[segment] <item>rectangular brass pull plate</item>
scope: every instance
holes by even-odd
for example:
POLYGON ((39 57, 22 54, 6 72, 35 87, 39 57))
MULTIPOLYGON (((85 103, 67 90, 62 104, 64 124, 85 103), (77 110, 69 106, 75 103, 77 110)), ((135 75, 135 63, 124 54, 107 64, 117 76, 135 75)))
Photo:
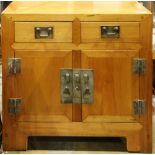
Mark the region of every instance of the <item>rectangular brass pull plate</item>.
POLYGON ((75 70, 69 69, 61 69, 61 102, 64 103, 73 103, 77 104, 86 103, 86 104, 93 103, 93 71, 90 69, 73 69, 75 70))
POLYGON ((120 36, 120 26, 101 26, 101 38, 119 38, 120 36))
POLYGON ((38 39, 52 39, 53 37, 53 27, 35 27, 35 38, 38 39))

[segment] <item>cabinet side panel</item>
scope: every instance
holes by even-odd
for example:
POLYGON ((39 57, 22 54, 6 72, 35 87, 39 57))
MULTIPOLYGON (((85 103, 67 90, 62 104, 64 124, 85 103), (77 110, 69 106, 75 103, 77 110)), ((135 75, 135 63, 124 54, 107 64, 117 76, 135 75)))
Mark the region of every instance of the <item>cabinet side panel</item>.
POLYGON ((7 63, 9 57, 14 57, 14 51, 11 46, 13 44, 14 40, 14 24, 11 18, 7 18, 3 13, 2 18, 2 65, 3 63, 2 72, 3 76, 2 81, 3 101, 2 117, 3 127, 3 149, 6 150, 14 150, 15 140, 14 141, 11 139, 15 139, 15 134, 13 125, 15 118, 16 117, 12 114, 8 113, 8 98, 14 97, 14 80, 13 76, 9 75, 8 76, 7 63))
POLYGON ((143 145, 142 149, 143 148, 142 152, 144 152, 151 153, 152 151, 152 15, 150 15, 152 14, 144 16, 144 17, 140 25, 141 39, 142 49, 140 53, 140 57, 142 58, 146 58, 147 62, 147 67, 146 74, 142 76, 140 76, 140 98, 146 100, 146 108, 147 110, 146 115, 140 117, 140 120, 143 125, 143 145))

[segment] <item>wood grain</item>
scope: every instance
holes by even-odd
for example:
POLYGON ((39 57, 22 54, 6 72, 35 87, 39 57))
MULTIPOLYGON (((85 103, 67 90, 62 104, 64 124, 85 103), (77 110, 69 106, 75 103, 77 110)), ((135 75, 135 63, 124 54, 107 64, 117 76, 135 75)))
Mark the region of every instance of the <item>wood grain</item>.
MULTIPOLYGON (((75 122, 81 122, 82 120, 82 104, 77 104, 73 103, 73 116, 72 121, 75 122)), ((81 51, 79 50, 75 50, 71 51, 73 52, 73 60, 72 58, 73 62, 73 69, 77 69, 81 68, 81 51)))
POLYGON ((135 50, 135 49, 139 50, 141 47, 142 46, 138 43, 125 43, 113 42, 111 45, 111 42, 102 43, 82 43, 77 47, 76 45, 69 43, 54 43, 54 47, 52 43, 33 43, 33 45, 32 47, 32 43, 14 43, 12 46, 13 49, 18 50, 22 49, 27 50, 58 50, 65 50, 63 49, 70 50, 75 50, 79 49, 88 50, 114 50, 112 49, 121 50, 127 49, 130 50, 135 50))
POLYGON ((137 22, 82 22, 81 25, 81 40, 83 43, 92 42, 138 42, 140 41, 139 36, 140 35, 139 28, 139 23, 137 22), (119 38, 101 38, 101 26, 119 26, 120 28, 120 34, 119 38))
POLYGON ((3 136, 3 149, 8 150, 14 150, 14 142, 15 140, 16 141, 14 124, 15 120, 15 116, 9 113, 8 110, 9 109, 8 104, 8 99, 12 97, 15 97, 14 84, 14 80, 15 80, 14 76, 8 75, 8 70, 7 66, 8 58, 14 57, 14 51, 11 47, 12 43, 13 45, 14 37, 14 25, 12 20, 10 19, 12 18, 8 18, 4 15, 2 15, 2 56, 3 54, 2 63, 2 75, 3 73, 2 80, 2 95, 3 93, 2 101, 3 103, 2 108, 3 106, 2 112, 2 116, 3 132, 2 130, 3 136), (13 141, 10 139, 14 139, 14 141, 13 141))
POLYGON ((60 70, 63 68, 72 68, 72 51, 24 51, 15 51, 15 57, 21 58, 21 74, 16 75, 15 82, 15 90, 18 97, 21 97, 22 101, 21 106, 21 110, 22 112, 16 115, 16 121, 22 121, 49 122, 64 122, 68 121, 68 122, 72 120, 72 104, 62 104, 60 96, 60 70))
MULTIPOLYGON (((138 123, 94 123, 84 123, 80 122, 64 123, 30 123, 22 122, 16 124, 16 130, 19 134, 19 139, 21 134, 23 138, 23 136, 29 135, 34 136, 63 136, 61 135, 68 136, 82 136, 89 137, 90 135, 93 137, 99 137, 99 136, 103 137, 105 136, 112 137, 116 136, 117 137, 123 137, 127 138, 127 141, 128 151, 136 151, 138 152, 141 148, 140 138, 141 136, 142 125, 138 123)), ((22 146, 18 147, 17 146, 17 150, 23 150, 24 143, 22 141, 22 146)))
POLYGON ((3 144, 4 150, 23 150, 27 148, 27 136, 110 136, 123 137, 127 138, 127 147, 128 151, 137 151, 150 153, 152 148, 152 127, 151 123, 152 119, 151 94, 151 63, 151 50, 151 37, 152 21, 150 12, 137 2, 35 2, 12 2, 2 14, 2 42, 3 64, 3 144), (93 69, 94 73, 94 103, 89 105, 65 104, 61 104, 60 99, 60 68, 72 68, 93 69), (105 39, 101 40, 99 36, 100 32, 99 27, 104 24, 109 25, 121 24, 120 39, 105 39), (53 42, 44 40, 36 41, 34 38, 34 26, 48 26, 53 24, 55 31, 53 42), (8 76, 7 63, 7 59, 14 56, 22 58, 22 70, 21 74, 8 76), (147 58, 147 70, 145 75, 135 75, 132 71, 132 61, 134 57, 147 58), (8 97, 21 97, 22 101, 22 112, 15 115, 8 114, 8 97), (136 116, 133 114, 132 99, 145 99, 147 104, 147 113, 143 116, 136 116))
POLYGON ((75 45, 79 45, 81 42, 81 24, 79 20, 79 18, 78 20, 77 18, 73 20, 72 29, 73 32, 72 33, 73 42, 75 45))
POLYGON ((95 1, 91 2, 67 2, 69 1, 63 2, 35 2, 37 3, 29 2, 30 3, 19 1, 21 2, 15 2, 10 5, 4 12, 9 17, 11 17, 13 13, 14 14, 13 19, 17 21, 68 21, 72 21, 76 18, 77 18, 81 21, 134 21, 141 21, 141 17, 145 14, 150 14, 150 12, 138 2, 99 2, 95 1))
MULTIPOLYGON (((99 117, 100 119, 104 121, 104 116, 112 116, 116 116, 116 119, 118 116, 122 117, 123 115, 122 120, 123 121, 124 116, 130 116, 134 117, 133 114, 133 110, 132 103, 134 99, 139 98, 139 76, 133 74, 132 65, 133 59, 139 56, 139 51, 137 51, 133 50, 133 51, 128 50, 116 51, 114 50, 110 51, 106 50, 104 51, 87 50, 83 51, 82 52, 82 58, 81 63, 82 65, 82 69, 86 68, 91 69, 93 69, 94 81, 94 102, 91 104, 83 104, 82 109, 82 117, 83 121, 89 120, 89 116, 99 117)), ((110 123, 112 120, 110 120, 111 117, 108 117, 110 123)), ((113 121, 114 121, 114 117, 113 117, 113 121)))
POLYGON ((72 23, 70 22, 15 22, 15 42, 72 42, 72 23), (53 38, 49 39, 36 39, 35 36, 35 27, 53 27, 53 38))
POLYGON ((92 135, 93 137, 96 136, 117 136, 121 135, 122 137, 126 136, 131 132, 136 132, 141 131, 142 127, 143 126, 139 123, 98 123, 97 122, 95 126, 94 123, 84 123, 80 122, 64 123, 31 123, 21 122, 16 124, 16 127, 20 134, 21 133, 22 133, 34 135, 45 135, 45 136, 49 135, 54 136, 54 135, 59 136, 63 135, 66 136, 88 136, 92 135), (45 130, 46 132, 43 131, 45 130))
POLYGON ((147 62, 147 70, 145 75, 144 76, 140 76, 140 98, 144 100, 145 98, 147 111, 145 115, 140 117, 140 120, 144 127, 143 128, 143 134, 142 141, 143 143, 142 152, 151 153, 152 153, 152 24, 153 26, 152 19, 152 15, 145 15, 141 23, 141 41, 143 46, 140 53, 140 57, 145 58, 147 62))

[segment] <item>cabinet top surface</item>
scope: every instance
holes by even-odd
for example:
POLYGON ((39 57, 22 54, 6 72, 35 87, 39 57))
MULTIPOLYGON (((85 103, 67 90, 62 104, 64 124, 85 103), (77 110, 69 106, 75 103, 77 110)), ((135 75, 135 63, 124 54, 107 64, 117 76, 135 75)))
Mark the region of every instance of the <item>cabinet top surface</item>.
POLYGON ((23 1, 13 2, 4 10, 3 14, 149 14, 151 13, 140 4, 141 3, 135 2, 96 2, 98 1, 86 2, 71 2, 73 1, 65 2, 40 2, 23 2, 23 1))

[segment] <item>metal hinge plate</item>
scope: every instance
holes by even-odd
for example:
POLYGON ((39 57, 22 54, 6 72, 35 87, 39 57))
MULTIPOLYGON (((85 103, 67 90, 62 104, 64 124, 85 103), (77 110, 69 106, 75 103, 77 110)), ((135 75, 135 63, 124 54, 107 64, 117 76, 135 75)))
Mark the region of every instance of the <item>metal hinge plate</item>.
POLYGON ((138 100, 134 100, 133 103, 134 114, 137 115, 144 115, 146 112, 146 104, 145 100, 141 100, 137 99, 138 100))
POLYGON ((21 72, 21 59, 19 58, 9 58, 8 61, 8 70, 9 74, 16 74, 21 72))
POLYGON ((134 58, 133 61, 133 73, 142 75, 146 73, 146 59, 144 58, 134 58))
POLYGON ((9 113, 17 113, 21 112, 21 106, 20 108, 21 103, 21 99, 19 98, 9 98, 9 102, 8 100, 9 104, 9 113))

